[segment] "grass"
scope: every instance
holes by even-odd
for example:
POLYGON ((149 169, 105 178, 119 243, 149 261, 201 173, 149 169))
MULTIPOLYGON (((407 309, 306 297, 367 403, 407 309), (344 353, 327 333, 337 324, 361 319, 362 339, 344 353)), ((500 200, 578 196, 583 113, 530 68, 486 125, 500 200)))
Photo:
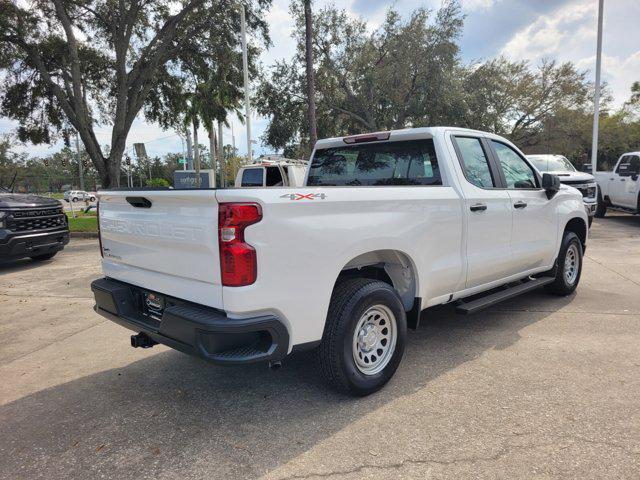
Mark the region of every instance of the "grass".
POLYGON ((67 215, 69 223, 69 228, 71 232, 93 232, 97 233, 97 218, 95 212, 91 212, 87 214, 80 212, 76 212, 76 218, 73 218, 70 212, 67 212, 67 215))

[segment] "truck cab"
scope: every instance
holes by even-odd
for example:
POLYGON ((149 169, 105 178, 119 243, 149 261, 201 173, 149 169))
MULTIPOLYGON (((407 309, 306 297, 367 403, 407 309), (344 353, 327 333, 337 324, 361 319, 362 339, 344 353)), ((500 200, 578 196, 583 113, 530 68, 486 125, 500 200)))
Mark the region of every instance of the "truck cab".
POLYGON ((617 162, 613 170, 609 172, 605 171, 595 173, 595 177, 599 188, 597 217, 604 217, 608 208, 635 214, 640 213, 640 151, 636 151, 623 154, 617 162))

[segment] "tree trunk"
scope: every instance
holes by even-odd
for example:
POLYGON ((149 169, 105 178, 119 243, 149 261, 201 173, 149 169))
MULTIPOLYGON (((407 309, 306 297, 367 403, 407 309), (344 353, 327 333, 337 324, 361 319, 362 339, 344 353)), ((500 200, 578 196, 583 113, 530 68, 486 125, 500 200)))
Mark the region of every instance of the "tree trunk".
POLYGON ((187 153, 187 157, 185 160, 186 169, 189 170, 193 169, 193 162, 192 141, 191 136, 190 129, 187 124, 186 131, 186 139, 187 153))
POLYGON ((193 124, 194 144, 194 152, 195 186, 196 188, 200 188, 201 184, 200 173, 200 160, 198 136, 198 122, 194 116, 193 124))
POLYGON ((211 183, 210 187, 216 188, 217 184, 216 180, 217 158, 217 154, 216 137, 214 125, 212 121, 208 123, 207 128, 209 139, 209 143, 211 164, 211 168, 213 172, 211 183))
POLYGON ((310 151, 314 148, 317 138, 316 106, 315 103, 315 75, 313 66, 312 21, 311 0, 305 0, 304 4, 305 16, 306 65, 306 71, 308 106, 308 114, 310 145, 310 151))

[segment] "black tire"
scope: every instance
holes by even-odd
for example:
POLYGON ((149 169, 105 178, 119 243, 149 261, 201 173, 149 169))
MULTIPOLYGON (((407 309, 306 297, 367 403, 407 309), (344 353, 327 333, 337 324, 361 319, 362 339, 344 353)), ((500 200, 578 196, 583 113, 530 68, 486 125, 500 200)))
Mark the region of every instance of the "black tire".
POLYGON ((317 350, 317 359, 323 376, 332 387, 342 392, 359 396, 369 395, 383 387, 393 376, 401 361, 404 353, 407 333, 406 315, 401 301, 395 290, 388 284, 380 281, 362 278, 352 278, 339 283, 334 289, 329 308, 322 341, 317 350), (354 334, 359 321, 370 308, 380 305, 386 307, 396 319, 396 335, 395 348, 388 353, 386 366, 379 372, 368 374, 363 373, 354 358, 354 334))
POLYGON ((595 217, 598 218, 604 218, 606 214, 607 210, 607 206, 603 198, 599 188, 598 187, 597 204, 597 205, 595 213, 595 217))
POLYGON ((51 253, 39 255, 29 257, 35 261, 44 261, 49 260, 54 257, 57 253, 58 252, 53 252, 51 253))
POLYGON ((78 198, 74 197, 73 199, 72 197, 72 200, 74 203, 78 201, 78 198))
POLYGON ((583 259, 583 250, 581 241, 574 232, 567 231, 564 235, 558 257, 554 282, 546 286, 547 290, 555 295, 564 296, 568 295, 575 291, 580 281, 583 259), (565 263, 569 249, 575 248, 574 252, 576 263, 574 267, 577 270, 575 275, 570 282, 565 273, 565 263))
POLYGON ((92 196, 91 198, 90 196, 90 202, 92 202, 92 203, 96 201, 96 198, 92 196))

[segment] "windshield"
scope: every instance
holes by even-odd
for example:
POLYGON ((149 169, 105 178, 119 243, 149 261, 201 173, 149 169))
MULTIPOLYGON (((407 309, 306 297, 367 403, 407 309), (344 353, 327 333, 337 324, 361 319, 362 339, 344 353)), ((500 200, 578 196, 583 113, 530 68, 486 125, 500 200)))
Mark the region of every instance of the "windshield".
POLYGON ((539 171, 544 172, 571 171, 576 171, 575 167, 571 163, 566 157, 559 155, 533 155, 527 157, 539 171))
POLYGON ((441 179, 434 146, 432 139, 353 145, 316 150, 311 163, 307 182, 307 186, 374 186, 407 185, 441 185, 441 179))

